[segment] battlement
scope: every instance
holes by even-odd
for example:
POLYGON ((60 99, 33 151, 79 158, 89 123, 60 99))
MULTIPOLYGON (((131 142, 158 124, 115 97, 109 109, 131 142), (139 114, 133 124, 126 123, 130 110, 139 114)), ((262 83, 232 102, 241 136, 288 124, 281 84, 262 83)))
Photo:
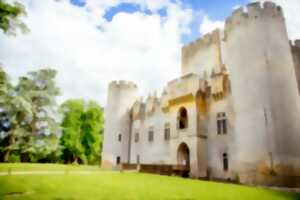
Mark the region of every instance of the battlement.
POLYGON ((109 89, 117 88, 120 89, 136 89, 137 87, 137 86, 134 82, 122 80, 118 81, 112 81, 109 85, 109 89))
POLYGON ((197 51, 198 49, 205 48, 207 47, 213 43, 215 43, 219 42, 219 37, 220 33, 219 29, 215 29, 213 32, 205 34, 203 37, 199 38, 196 40, 182 47, 182 59, 183 59, 197 51))
POLYGON ((227 18, 225 22, 225 36, 231 30, 235 27, 245 24, 249 22, 249 20, 253 20, 260 19, 268 17, 280 19, 284 19, 283 15, 282 8, 274 3, 269 1, 267 1, 262 4, 260 2, 256 2, 248 4, 246 7, 241 7, 235 10, 232 14, 232 15, 227 18))

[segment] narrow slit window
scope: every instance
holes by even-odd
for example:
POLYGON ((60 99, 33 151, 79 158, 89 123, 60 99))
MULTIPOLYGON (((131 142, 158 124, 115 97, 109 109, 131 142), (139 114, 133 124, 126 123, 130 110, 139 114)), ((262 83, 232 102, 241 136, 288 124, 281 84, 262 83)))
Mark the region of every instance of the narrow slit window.
POLYGON ((228 161, 228 157, 227 153, 223 153, 223 169, 224 171, 228 171, 229 165, 228 161))

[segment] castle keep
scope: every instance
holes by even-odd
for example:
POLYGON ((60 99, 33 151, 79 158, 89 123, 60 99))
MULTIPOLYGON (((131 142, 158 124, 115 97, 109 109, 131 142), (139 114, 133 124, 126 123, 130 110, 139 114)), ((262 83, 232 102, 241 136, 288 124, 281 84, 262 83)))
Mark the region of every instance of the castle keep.
POLYGON ((226 19, 224 30, 216 30, 189 44, 182 48, 182 56, 181 77, 171 81, 167 84, 161 96, 151 95, 144 101, 139 100, 137 93, 137 87, 133 82, 115 81, 110 84, 108 90, 102 159, 102 166, 108 168, 115 168, 121 163, 183 166, 189 170, 189 176, 196 178, 229 179, 251 184, 295 186, 300 185, 300 116, 299 111, 300 105, 299 91, 300 85, 300 41, 290 42, 288 37, 282 9, 273 3, 267 1, 262 5, 258 3, 252 3, 243 8, 235 10, 232 15, 226 19))

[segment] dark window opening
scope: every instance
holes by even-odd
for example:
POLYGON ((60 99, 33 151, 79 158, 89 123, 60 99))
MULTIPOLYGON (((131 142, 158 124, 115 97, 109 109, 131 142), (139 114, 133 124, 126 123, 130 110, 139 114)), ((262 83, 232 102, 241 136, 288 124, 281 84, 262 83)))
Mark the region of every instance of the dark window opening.
POLYGON ((229 166, 227 153, 223 153, 223 169, 224 171, 228 171, 229 166))
POLYGON ((178 120, 178 128, 181 129, 186 129, 188 126, 188 114, 186 109, 185 108, 181 108, 179 111, 178 120))
POLYGON ((116 160, 116 164, 119 165, 121 161, 121 157, 119 156, 117 156, 116 160))
POLYGON ((170 128, 168 127, 166 127, 164 131, 164 138, 166 141, 170 140, 170 128))
POLYGON ((217 134, 227 134, 227 122, 226 115, 223 111, 222 113, 218 113, 217 116, 217 134))
POLYGON ((170 123, 165 123, 164 132, 164 138, 166 141, 170 140, 170 123))
POLYGON ((224 119, 223 118, 222 123, 223 134, 226 134, 227 132, 227 121, 228 120, 224 119))
POLYGON ((120 143, 122 139, 122 135, 120 133, 118 136, 118 140, 120 143))
POLYGON ((135 135, 134 140, 136 144, 139 140, 139 133, 135 133, 135 135))
POLYGON ((152 128, 151 127, 148 133, 148 141, 150 142, 154 140, 154 132, 152 128))
POLYGON ((217 133, 220 134, 221 134, 221 121, 219 120, 217 120, 217 133))

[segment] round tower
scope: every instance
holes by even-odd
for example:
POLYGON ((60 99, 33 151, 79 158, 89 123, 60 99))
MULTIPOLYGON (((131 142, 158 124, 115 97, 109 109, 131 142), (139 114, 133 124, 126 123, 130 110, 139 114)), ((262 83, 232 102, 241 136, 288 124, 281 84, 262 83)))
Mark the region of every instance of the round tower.
POLYGON ((226 54, 225 61, 231 77, 231 83, 233 103, 235 112, 236 167, 242 182, 249 182, 269 184, 278 183, 286 184, 286 178, 295 175, 289 174, 290 168, 300 167, 300 145, 297 144, 300 138, 299 119, 299 95, 297 89, 297 84, 293 61, 286 29, 285 22, 281 8, 270 2, 266 2, 262 5, 259 3, 252 3, 247 6, 246 11, 242 8, 235 11, 231 17, 227 18, 225 28, 225 42, 226 54), (285 179, 283 182, 277 179, 285 179))
POLYGON ((137 94, 137 87, 133 82, 120 81, 118 82, 114 81, 109 84, 108 92, 107 105, 105 109, 105 115, 104 136, 102 158, 102 167, 107 168, 112 168, 116 167, 119 163, 127 163, 129 159, 130 142, 131 122, 131 108, 136 100, 137 94))

